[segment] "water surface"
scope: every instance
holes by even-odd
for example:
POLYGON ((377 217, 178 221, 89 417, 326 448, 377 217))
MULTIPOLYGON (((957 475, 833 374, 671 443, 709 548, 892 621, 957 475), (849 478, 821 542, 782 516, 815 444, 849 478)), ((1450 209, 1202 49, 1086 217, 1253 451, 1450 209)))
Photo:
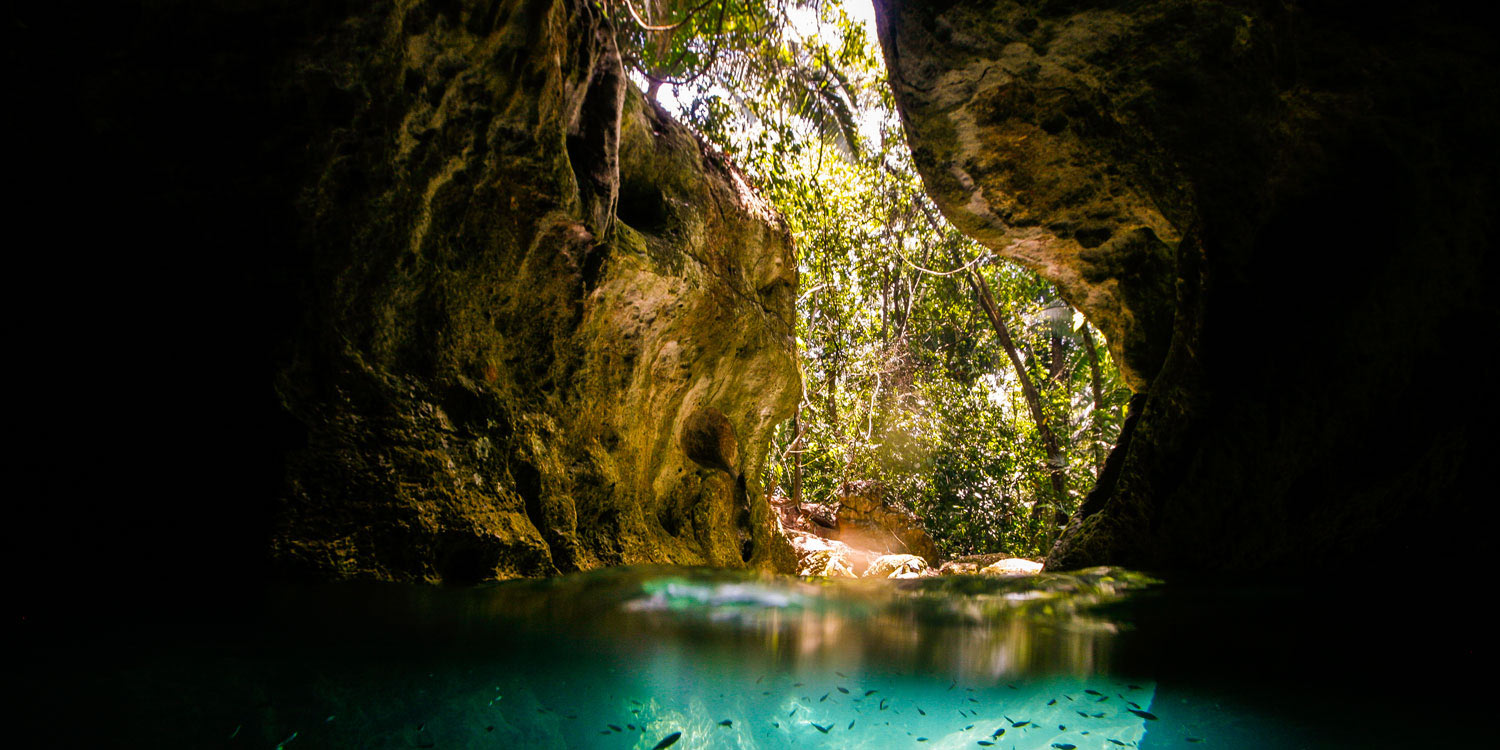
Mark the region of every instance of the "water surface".
POLYGON ((1411 669, 1412 647, 1349 622, 1337 623, 1300 593, 1250 587, 1172 588, 1143 575, 1109 569, 1008 579, 960 577, 906 581, 817 581, 698 569, 634 568, 462 589, 385 585, 286 587, 270 591, 254 615, 238 622, 142 621, 68 639, 30 632, 20 673, 27 747, 584 748, 648 750, 677 734, 674 748, 946 748, 1402 747, 1480 737, 1479 723, 1451 709, 1431 691, 1462 690, 1462 682, 1432 685, 1428 671, 1411 669))

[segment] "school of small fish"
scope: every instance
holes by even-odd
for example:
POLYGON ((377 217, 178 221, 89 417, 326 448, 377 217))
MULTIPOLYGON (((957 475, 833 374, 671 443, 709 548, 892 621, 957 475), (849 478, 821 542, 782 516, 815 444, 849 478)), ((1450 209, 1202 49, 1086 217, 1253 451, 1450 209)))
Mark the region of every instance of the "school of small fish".
MULTIPOLYGON (((785 717, 798 720, 784 724, 779 720, 767 719, 765 723, 770 730, 794 736, 799 729, 833 737, 843 723, 843 732, 853 732, 861 717, 865 718, 862 740, 867 740, 869 731, 890 732, 886 747, 902 747, 900 731, 913 743, 928 743, 932 738, 905 729, 900 720, 891 721, 890 717, 902 715, 902 708, 913 710, 918 716, 929 717, 929 712, 914 700, 891 694, 890 688, 858 686, 852 689, 848 684, 834 684, 814 702, 804 682, 791 683, 791 693, 803 693, 785 717), (853 711, 846 724, 833 713, 853 711), (835 694, 848 697, 847 702, 834 698, 835 694)), ((1071 704, 1086 703, 1092 710, 1073 710, 1081 719, 1073 731, 1101 748, 1136 747, 1137 742, 1095 733, 1087 728, 1092 720, 1117 718, 1123 712, 1093 709, 1115 697, 1124 711, 1149 723, 1159 718, 1136 702, 1126 693, 1142 690, 1140 686, 1132 684, 1112 696, 1094 688, 1086 688, 1079 692, 1065 692, 1046 701, 1048 707, 1057 706, 1061 700, 1071 704)), ((955 712, 966 721, 955 732, 970 733, 976 747, 1040 747, 1026 742, 1026 733, 1039 731, 1043 743, 1050 729, 1030 716, 1001 713, 1002 722, 991 730, 975 728, 983 723, 976 707, 985 707, 987 703, 972 695, 974 688, 965 688, 955 712)), ((647 704, 629 698, 631 721, 601 721, 596 736, 626 735, 633 738, 630 744, 618 747, 641 748, 653 735, 641 715, 647 704)), ((656 722, 657 731, 668 730, 650 749, 665 750, 683 740, 685 729, 656 722)), ((413 742, 417 747, 436 747, 423 722, 416 727, 413 742)), ((701 737, 694 735, 688 747, 709 748, 722 746, 713 736, 701 737)), ((571 722, 583 718, 576 712, 562 712, 543 706, 536 712, 557 715, 571 722)), ((724 717, 714 724, 720 730, 736 731, 736 720, 724 717)), ((1076 742, 1054 741, 1049 746, 1055 750, 1078 750, 1076 742)), ((275 746, 281 750, 298 738, 298 732, 294 731, 275 746)), ((1181 738, 1188 743, 1204 743, 1203 737, 1189 735, 1181 738)), ((240 733, 241 726, 236 726, 227 739, 234 740, 240 733)), ((946 690, 953 693, 960 686, 955 680, 946 690)), ((1068 724, 1057 724, 1057 732, 1067 732, 1068 724)), ((331 715, 324 721, 331 724, 337 718, 331 715)), ((758 686, 767 679, 763 676, 755 681, 758 686)), ((494 726, 489 724, 484 730, 493 732, 494 726)), ((849 676, 835 672, 847 682, 849 676)), ((1006 684, 1012 690, 1020 689, 1012 684, 1006 684)), ((610 747, 601 743, 590 747, 610 747)), ((500 700, 497 694, 490 705, 500 700)), ((771 695, 771 691, 762 691, 762 695, 771 695)), ((924 722, 930 727, 930 718, 924 722)))

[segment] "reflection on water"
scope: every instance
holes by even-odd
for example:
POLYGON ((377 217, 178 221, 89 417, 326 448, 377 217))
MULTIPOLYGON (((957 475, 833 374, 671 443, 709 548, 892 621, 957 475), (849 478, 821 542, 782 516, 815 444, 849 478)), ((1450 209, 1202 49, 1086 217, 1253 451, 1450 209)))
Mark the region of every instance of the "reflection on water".
MULTIPOLYGON (((589 748, 649 750, 670 739, 673 748, 1100 748, 1340 746, 1381 746, 1400 732, 1358 730, 1314 670, 1308 680, 1244 689, 1247 675, 1287 649, 1263 642, 1285 618, 1267 601, 1208 607, 1138 574, 1106 569, 1012 579, 954 577, 903 581, 812 581, 717 571, 645 567, 465 589, 373 585, 287 588, 273 593, 263 619, 236 627, 153 629, 93 643, 41 643, 17 678, 32 690, 22 734, 28 747, 589 748)), ((1293 653, 1292 662, 1323 648, 1322 642, 1293 653)))

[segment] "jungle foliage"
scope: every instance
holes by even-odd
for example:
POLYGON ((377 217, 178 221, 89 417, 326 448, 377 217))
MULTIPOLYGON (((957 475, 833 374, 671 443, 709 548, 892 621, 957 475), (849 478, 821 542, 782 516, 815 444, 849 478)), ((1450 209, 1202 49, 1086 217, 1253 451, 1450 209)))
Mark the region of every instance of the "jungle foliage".
POLYGON ((997 552, 1034 556, 1046 553, 1061 518, 1075 510, 1116 438, 1129 395, 1099 334, 1060 298, 1055 288, 1028 270, 1001 260, 952 229, 926 195, 909 155, 874 37, 841 1, 617 0, 608 4, 631 73, 652 98, 736 160, 787 219, 796 242, 800 272, 797 330, 805 394, 796 417, 778 431, 766 479, 769 494, 797 502, 836 503, 843 483, 871 479, 884 485, 890 498, 916 512, 946 555, 997 552))

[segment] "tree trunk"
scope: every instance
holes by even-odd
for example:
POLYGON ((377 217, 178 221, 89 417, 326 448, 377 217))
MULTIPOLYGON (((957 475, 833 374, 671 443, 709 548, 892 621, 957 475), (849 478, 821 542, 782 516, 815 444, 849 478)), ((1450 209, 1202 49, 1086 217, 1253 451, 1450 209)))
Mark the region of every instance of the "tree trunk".
POLYGON ((1091 416, 1091 426, 1093 434, 1093 451, 1095 475, 1097 476, 1102 467, 1104 459, 1103 440, 1103 428, 1100 422, 1100 415, 1104 407, 1103 402, 1101 369, 1096 347, 1089 324, 1085 323, 1082 327, 1083 340, 1090 365, 1092 394, 1094 407, 1091 416))
MULTIPOLYGON (((990 292, 986 281, 977 271, 971 270, 967 275, 969 284, 982 310, 989 319, 1018 376, 1024 398, 1028 406, 1047 455, 1047 471, 1055 499, 1057 514, 1062 514, 1067 500, 1066 479, 1063 472, 1065 457, 1047 419, 1039 394, 1035 388, 990 292)), ((1032 518, 1046 518, 1040 502, 1033 505, 1032 518)))
POLYGON ((802 444, 803 426, 801 418, 802 408, 800 402, 793 420, 794 437, 791 446, 793 461, 793 467, 791 483, 791 500, 794 507, 800 507, 802 500, 803 470, 802 444))

